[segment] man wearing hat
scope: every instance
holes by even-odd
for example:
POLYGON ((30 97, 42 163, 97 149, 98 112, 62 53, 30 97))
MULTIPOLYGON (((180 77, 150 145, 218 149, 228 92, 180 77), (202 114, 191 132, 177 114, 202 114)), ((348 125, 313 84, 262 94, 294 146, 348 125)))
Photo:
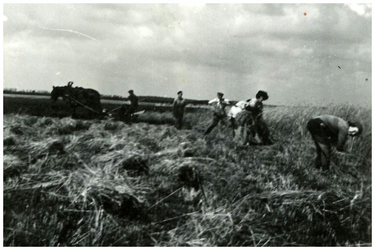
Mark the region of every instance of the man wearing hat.
POLYGON ((307 128, 311 135, 314 141, 317 150, 316 165, 317 168, 322 168, 328 171, 330 164, 331 150, 331 146, 335 144, 337 151, 342 152, 344 151, 344 146, 348 136, 359 136, 363 130, 363 126, 358 122, 345 121, 341 118, 331 115, 322 115, 312 118, 307 124, 307 128))
POLYGON ((263 101, 267 101, 269 97, 266 91, 260 90, 256 95, 256 97, 252 99, 247 100, 247 102, 244 106, 244 109, 251 112, 255 123, 256 129, 256 131, 261 140, 263 144, 268 145, 274 144, 273 143, 273 142, 270 138, 270 133, 267 125, 263 117, 263 101))
POLYGON ((176 99, 173 102, 173 114, 176 120, 176 128, 178 129, 182 129, 184 111, 186 104, 187 104, 185 99, 182 97, 183 93, 182 91, 178 91, 177 94, 178 95, 176 99))
POLYGON ((128 92, 129 94, 128 98, 130 102, 131 107, 133 108, 133 112, 135 112, 138 108, 138 97, 135 95, 133 90, 129 90, 128 92))
POLYGON ((126 122, 130 122, 132 114, 138 109, 138 97, 135 95, 133 90, 129 90, 128 93, 129 93, 128 100, 130 101, 130 105, 122 105, 120 109, 120 120, 122 120, 126 122))
POLYGON ((217 98, 213 99, 207 103, 213 107, 213 119, 211 124, 206 130, 204 134, 205 135, 209 134, 212 130, 215 127, 223 120, 227 117, 226 113, 225 108, 230 105, 229 100, 223 98, 224 94, 220 92, 217 93, 217 98))

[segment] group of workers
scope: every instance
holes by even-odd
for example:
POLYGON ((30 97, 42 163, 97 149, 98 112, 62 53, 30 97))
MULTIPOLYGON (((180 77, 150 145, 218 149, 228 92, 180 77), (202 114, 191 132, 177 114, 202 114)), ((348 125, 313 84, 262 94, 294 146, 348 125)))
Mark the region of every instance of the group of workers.
MULTIPOLYGON (((207 102, 211 106, 213 112, 212 121, 203 134, 208 135, 218 124, 228 119, 228 117, 234 132, 236 130, 240 137, 247 137, 244 141, 245 145, 250 142, 246 139, 249 135, 253 137, 257 136, 263 145, 272 145, 273 141, 270 137, 270 133, 267 125, 263 117, 263 102, 269 98, 267 92, 260 90, 254 98, 244 101, 240 101, 230 108, 230 110, 227 114, 227 107, 231 106, 229 100, 224 98, 224 93, 218 92, 216 98, 207 102)), ((359 136, 363 130, 363 126, 358 122, 345 121, 342 118, 331 115, 320 115, 312 118, 307 124, 307 128, 315 144, 317 153, 316 160, 316 168, 329 169, 332 150, 332 145, 336 145, 337 151, 344 152, 344 146, 348 136, 359 136)), ((178 90, 177 95, 173 102, 173 115, 175 119, 175 125, 177 129, 181 129, 183 124, 183 119, 185 108, 188 102, 183 97, 183 92, 178 90)), ((130 106, 123 106, 121 112, 125 120, 130 120, 132 115, 138 109, 138 99, 133 90, 129 90, 129 94, 130 106)))

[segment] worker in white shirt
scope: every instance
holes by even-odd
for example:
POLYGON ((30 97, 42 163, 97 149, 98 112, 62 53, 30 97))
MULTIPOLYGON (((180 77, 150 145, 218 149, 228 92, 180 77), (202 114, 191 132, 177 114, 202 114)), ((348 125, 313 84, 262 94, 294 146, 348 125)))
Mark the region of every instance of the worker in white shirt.
POLYGON ((238 101, 235 105, 231 107, 230 111, 228 112, 228 116, 231 122, 233 128, 233 132, 234 140, 241 144, 246 145, 252 142, 255 138, 256 129, 255 124, 252 113, 245 108, 249 103, 250 99, 246 101, 238 101))
POLYGON ((235 119, 238 114, 245 109, 246 105, 247 105, 247 101, 241 101, 237 102, 234 106, 232 106, 228 113, 228 117, 231 119, 235 119))
POLYGON ((269 97, 267 92, 260 90, 256 95, 256 97, 245 101, 240 101, 233 106, 229 112, 230 119, 234 128, 237 132, 235 135, 236 139, 240 139, 244 144, 251 143, 251 138, 255 138, 257 134, 261 143, 265 145, 269 145, 273 144, 268 127, 263 117, 263 101, 266 101, 269 97))
POLYGON ((213 99, 207 103, 213 107, 213 117, 211 125, 207 128, 204 134, 205 135, 209 134, 212 130, 215 127, 223 120, 225 120, 227 116, 226 113, 225 108, 230 105, 229 100, 223 98, 224 94, 220 92, 217 93, 217 98, 213 99))

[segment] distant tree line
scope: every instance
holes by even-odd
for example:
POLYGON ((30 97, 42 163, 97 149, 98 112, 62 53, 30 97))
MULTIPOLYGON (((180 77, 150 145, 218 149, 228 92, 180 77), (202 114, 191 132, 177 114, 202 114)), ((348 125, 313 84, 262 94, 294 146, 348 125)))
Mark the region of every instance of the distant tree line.
MULTIPOLYGON (((44 90, 17 90, 17 88, 4 88, 3 91, 4 94, 15 94, 32 95, 36 95, 49 96, 51 92, 44 90)), ((140 102, 159 103, 168 104, 172 104, 174 99, 174 98, 169 97, 151 96, 138 96, 140 102)), ((126 97, 121 96, 117 95, 101 95, 101 99, 110 100, 128 101, 128 98, 126 97)), ((186 99, 188 103, 195 105, 206 105, 208 104, 208 100, 202 100, 186 99)), ((239 101, 230 101, 230 104, 233 105, 239 101)), ((270 106, 272 107, 277 105, 268 105, 270 104, 264 106, 270 106)))
MULTIPOLYGON (((17 90, 17 88, 4 88, 3 91, 4 94, 12 94, 33 95, 40 95, 47 96, 51 95, 49 91, 41 90, 17 90)), ((169 97, 149 96, 138 96, 140 102, 159 103, 168 104, 172 104, 174 99, 174 98, 169 97)), ((128 101, 128 98, 126 97, 121 96, 117 95, 101 95, 101 99, 111 100, 128 101)), ((187 99, 188 103, 190 103, 196 105, 207 105, 208 101, 209 100, 199 100, 187 99)))
POLYGON ((17 88, 4 88, 3 91, 4 94, 17 94, 34 95, 50 95, 50 93, 49 91, 41 90, 17 90, 17 88))

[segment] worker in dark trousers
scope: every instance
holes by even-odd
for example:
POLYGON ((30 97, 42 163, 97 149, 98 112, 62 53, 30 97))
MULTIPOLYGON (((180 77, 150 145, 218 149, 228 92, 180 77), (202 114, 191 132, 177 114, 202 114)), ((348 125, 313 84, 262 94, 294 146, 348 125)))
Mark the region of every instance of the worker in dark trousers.
POLYGON ((252 113, 256 128, 256 132, 264 145, 272 145, 273 143, 272 139, 270 137, 270 132, 268 127, 263 117, 263 101, 264 101, 268 100, 269 96, 268 96, 267 92, 260 90, 256 95, 256 97, 252 99, 247 100, 247 103, 244 105, 244 109, 251 112, 252 113))
POLYGON ((176 94, 178 95, 176 99, 173 102, 173 116, 174 116, 176 121, 175 124, 175 125, 177 129, 181 129, 183 124, 183 119, 185 107, 187 103, 185 99, 182 97, 184 92, 180 91, 176 94))
POLYGON ((125 122, 131 122, 133 113, 138 109, 138 97, 135 95, 133 90, 129 90, 128 93, 129 93, 128 100, 130 101, 130 105, 126 104, 122 105, 119 112, 120 114, 120 120, 124 121, 125 122))
POLYGON ((344 146, 348 136, 358 136, 362 133, 363 127, 359 122, 354 122, 346 121, 341 118, 331 115, 322 115, 312 118, 307 124, 307 128, 311 135, 314 141, 317 150, 316 165, 317 168, 323 168, 324 170, 328 170, 330 166, 331 149, 332 145, 336 145, 337 151, 342 152, 344 151, 344 146))
POLYGON ((225 108, 230 105, 229 100, 223 98, 224 94, 220 92, 217 93, 217 98, 214 99, 208 102, 209 105, 212 105, 213 109, 213 117, 211 125, 207 128, 204 134, 205 135, 209 134, 212 130, 215 127, 222 121, 226 119, 227 117, 226 113, 225 108))

